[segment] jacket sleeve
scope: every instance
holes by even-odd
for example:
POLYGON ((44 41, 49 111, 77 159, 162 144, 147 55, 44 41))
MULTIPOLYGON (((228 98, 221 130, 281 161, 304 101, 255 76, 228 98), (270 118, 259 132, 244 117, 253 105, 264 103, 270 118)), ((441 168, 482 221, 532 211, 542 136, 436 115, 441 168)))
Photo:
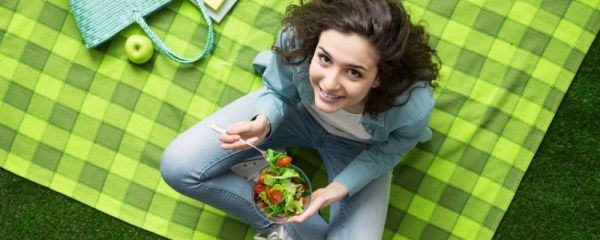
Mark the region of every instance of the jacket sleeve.
POLYGON ((430 111, 425 117, 411 125, 409 125, 396 129, 391 132, 387 141, 383 142, 375 142, 361 153, 343 170, 336 176, 334 180, 338 181, 348 189, 350 197, 358 192, 374 179, 393 169, 400 161, 403 155, 414 148, 418 142, 429 140, 431 134, 429 126, 430 111))
MULTIPOLYGON (((299 94, 293 82, 293 78, 295 71, 294 67, 284 63, 279 55, 270 50, 261 52, 258 54, 253 63, 256 71, 263 74, 261 75, 267 91, 259 96, 255 105, 254 111, 255 115, 261 114, 267 116, 271 124, 272 131, 276 130, 283 119, 290 111, 294 109, 300 100, 299 94)), ((281 32, 276 42, 276 46, 282 49, 284 52, 289 50, 288 42, 288 38, 293 37, 290 29, 281 32)))

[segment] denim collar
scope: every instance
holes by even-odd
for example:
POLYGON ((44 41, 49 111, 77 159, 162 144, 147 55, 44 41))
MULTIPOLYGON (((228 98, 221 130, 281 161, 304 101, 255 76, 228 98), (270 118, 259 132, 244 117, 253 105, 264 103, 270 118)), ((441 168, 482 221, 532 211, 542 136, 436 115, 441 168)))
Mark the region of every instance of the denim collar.
POLYGON ((368 113, 363 114, 363 117, 361 121, 363 123, 371 125, 375 125, 379 127, 383 127, 385 126, 384 122, 387 111, 386 111, 377 115, 377 117, 374 117, 370 114, 366 114, 368 113))

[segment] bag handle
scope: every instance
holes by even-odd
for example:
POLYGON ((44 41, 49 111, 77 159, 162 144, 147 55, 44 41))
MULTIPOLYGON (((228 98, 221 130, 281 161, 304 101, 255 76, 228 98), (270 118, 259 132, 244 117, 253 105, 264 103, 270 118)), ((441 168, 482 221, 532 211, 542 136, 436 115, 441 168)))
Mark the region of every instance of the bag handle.
POLYGON ((148 25, 145 21, 141 12, 134 9, 133 15, 134 21, 138 23, 143 30, 156 45, 159 50, 170 58, 180 63, 192 63, 201 59, 207 56, 211 51, 213 47, 214 35, 212 22, 209 16, 206 8, 202 0, 191 0, 191 2, 199 8, 208 26, 208 33, 206 41, 204 48, 201 53, 194 57, 188 58, 181 56, 176 53, 163 42, 154 32, 148 25))

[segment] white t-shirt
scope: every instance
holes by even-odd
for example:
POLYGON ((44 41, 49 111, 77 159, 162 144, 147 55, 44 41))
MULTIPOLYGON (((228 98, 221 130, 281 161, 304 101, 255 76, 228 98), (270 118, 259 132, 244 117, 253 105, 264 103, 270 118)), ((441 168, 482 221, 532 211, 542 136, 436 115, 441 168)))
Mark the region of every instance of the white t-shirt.
POLYGON ((372 140, 372 136, 364 129, 360 122, 362 118, 362 114, 357 114, 348 112, 342 109, 332 113, 323 112, 311 104, 303 104, 308 111, 330 134, 358 141, 369 142, 372 140))

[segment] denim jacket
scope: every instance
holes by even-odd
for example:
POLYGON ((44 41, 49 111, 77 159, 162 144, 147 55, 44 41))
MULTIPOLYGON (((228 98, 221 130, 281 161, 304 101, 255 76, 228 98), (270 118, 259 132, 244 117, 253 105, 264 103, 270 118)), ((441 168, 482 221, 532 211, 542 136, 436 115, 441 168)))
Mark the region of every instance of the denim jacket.
MULTIPOLYGON (((425 82, 418 82, 422 87, 417 87, 413 90, 409 100, 406 104, 394 107, 374 117, 364 113, 360 123, 372 137, 372 144, 357 156, 334 180, 339 182, 347 188, 351 197, 372 180, 388 172, 400 162, 402 155, 415 147, 418 142, 428 141, 432 135, 430 128, 428 127, 430 115, 434 105, 434 100, 431 87, 427 86, 425 82)), ((308 75, 309 65, 308 60, 299 65, 286 65, 279 56, 272 51, 266 50, 259 53, 253 62, 255 70, 262 75, 262 79, 266 87, 266 92, 259 97, 255 106, 255 114, 266 115, 271 123, 271 128, 274 132, 286 115, 295 109, 296 105, 301 101, 306 104, 314 104, 314 93, 308 75)), ((277 40, 276 45, 286 51, 298 46, 300 40, 295 37, 294 32, 288 29, 281 32, 277 40)), ((408 91, 396 98, 398 103, 403 102, 408 96, 408 91)))

